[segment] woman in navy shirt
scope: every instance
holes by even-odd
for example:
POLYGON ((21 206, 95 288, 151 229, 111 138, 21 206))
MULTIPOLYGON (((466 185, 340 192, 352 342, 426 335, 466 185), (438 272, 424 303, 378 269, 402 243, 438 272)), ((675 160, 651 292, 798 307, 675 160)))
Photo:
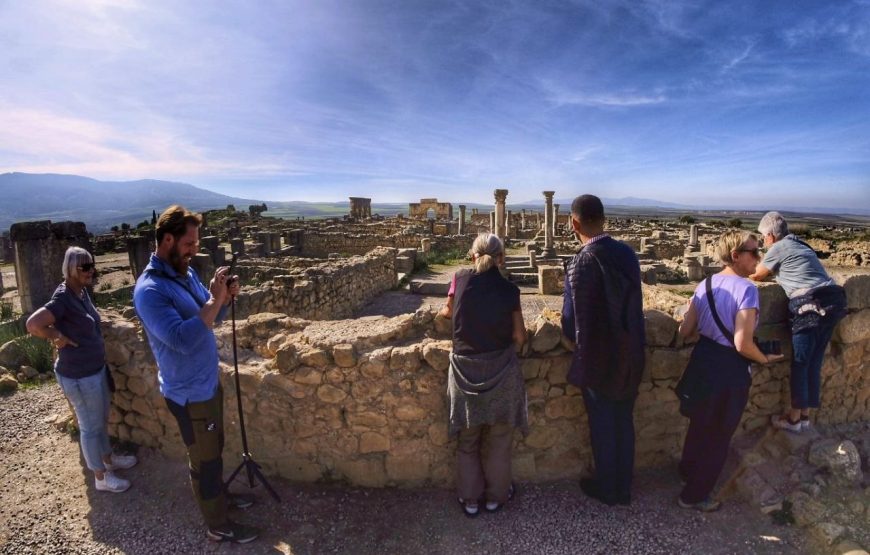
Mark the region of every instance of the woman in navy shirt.
POLYGON ((500 274, 499 267, 503 262, 504 246, 496 235, 486 233, 478 236, 469 253, 474 262, 474 270, 463 270, 455 274, 447 303, 439 315, 453 319, 453 341, 448 380, 448 393, 450 404, 449 435, 458 436, 457 455, 457 490, 459 502, 465 514, 471 517, 479 515, 479 503, 485 500, 485 509, 491 512, 498 511, 513 494, 511 479, 511 452, 514 430, 528 431, 525 383, 515 351, 526 341, 526 332, 521 310, 519 289, 500 274), (482 461, 481 446, 484 441, 488 444, 488 455, 482 461))
POLYGON ((135 456, 120 456, 112 453, 107 432, 107 425, 111 396, 108 383, 104 344, 100 329, 100 318, 88 294, 87 287, 94 285, 96 274, 95 265, 90 253, 79 247, 71 247, 66 250, 62 269, 64 280, 56 289, 50 301, 28 318, 26 325, 28 332, 32 335, 50 340, 58 351, 58 357, 55 363, 55 373, 62 390, 73 407, 79 424, 81 448, 88 468, 95 473, 95 488, 100 491, 122 492, 129 488, 130 482, 115 475, 112 471, 131 467, 137 463, 135 456))

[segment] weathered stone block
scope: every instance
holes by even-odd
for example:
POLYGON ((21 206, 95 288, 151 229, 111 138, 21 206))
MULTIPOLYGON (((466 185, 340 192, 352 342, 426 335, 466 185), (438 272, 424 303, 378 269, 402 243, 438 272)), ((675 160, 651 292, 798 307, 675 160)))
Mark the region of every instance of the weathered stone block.
POLYGON ((349 412, 346 416, 349 426, 360 426, 368 428, 379 428, 387 425, 387 420, 384 415, 371 411, 363 411, 365 412, 353 413, 349 412))
POLYGON ((545 408, 545 413, 548 419, 567 418, 577 418, 582 412, 581 401, 577 396, 572 397, 564 396, 555 397, 547 401, 545 408))
POLYGON ((390 447, 390 439, 382 434, 375 432, 365 432, 360 436, 359 451, 363 454, 377 452, 389 451, 390 447))
POLYGON ((865 309, 847 315, 839 324, 835 332, 835 336, 839 342, 849 344, 870 339, 870 309, 865 309))
POLYGON ((356 357, 354 351, 353 345, 349 344, 340 344, 333 347, 333 357, 337 366, 344 368, 354 367, 356 364, 356 357))
POLYGON ((299 353, 299 359, 302 364, 319 368, 323 368, 329 365, 331 361, 328 353, 324 350, 314 348, 316 349, 310 349, 299 353))
POLYGON ((782 287, 774 283, 759 283, 758 288, 760 305, 759 318, 759 324, 767 324, 787 321, 789 318, 788 303, 788 299, 782 287))
POLYGON ((811 446, 808 461, 813 465, 829 469, 833 478, 844 485, 857 484, 863 480, 863 475, 860 456, 854 443, 848 440, 840 440, 831 438, 818 441, 811 446))
POLYGON ((317 395, 319 399, 327 403, 331 403, 333 404, 342 402, 347 396, 346 392, 332 385, 326 384, 321 386, 317 390, 317 395))
POLYGON ((653 380, 670 379, 677 379, 681 376, 687 365, 691 353, 691 349, 679 349, 681 350, 660 348, 647 351, 646 364, 649 374, 653 380))
POLYGON ((449 366, 449 357, 451 349, 451 341, 438 341, 424 345, 422 351, 423 357, 432 368, 440 372, 446 371, 449 366))
POLYGON ((412 345, 405 347, 397 347, 393 348, 390 358, 390 370, 400 370, 408 372, 413 372, 420 368, 420 345, 412 345))
POLYGON ((403 421, 416 421, 421 420, 427 416, 427 411, 423 408, 411 402, 407 402, 397 406, 395 413, 396 418, 403 421))
POLYGON ((671 316, 664 312, 659 310, 645 310, 644 312, 646 339, 647 345, 651 347, 661 346, 662 347, 669 347, 673 343, 678 327, 678 323, 671 316))
POLYGON ((536 320, 533 334, 530 342, 532 351, 542 353, 549 351, 560 344, 562 328, 549 319, 542 315, 536 320))
POLYGON ((564 268, 561 266, 543 266, 538 266, 538 274, 539 294, 548 295, 561 295, 564 291, 564 268))

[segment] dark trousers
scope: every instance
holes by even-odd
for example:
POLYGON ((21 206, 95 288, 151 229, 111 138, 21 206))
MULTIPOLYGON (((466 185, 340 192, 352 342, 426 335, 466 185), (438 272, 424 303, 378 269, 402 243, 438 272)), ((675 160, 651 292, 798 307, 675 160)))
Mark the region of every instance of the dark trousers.
POLYGON ((457 493, 460 498, 470 501, 478 500, 485 495, 487 501, 503 503, 507 501, 512 478, 511 457, 514 427, 508 424, 497 424, 495 425, 483 425, 464 429, 459 432, 457 451, 457 493), (487 455, 485 460, 481 461, 481 443, 485 436, 487 455))
POLYGON ((831 339, 835 327, 839 320, 823 319, 818 326, 794 334, 792 338, 793 350, 790 385, 791 391, 791 405, 793 409, 819 408, 820 404, 820 373, 826 348, 831 339))
POLYGON ((723 388, 698 404, 692 411, 679 468, 680 475, 686 482, 680 496, 683 502, 692 504, 701 502, 709 496, 725 464, 731 439, 739 423, 748 400, 749 388, 745 386, 723 388))
POLYGON ((222 452, 224 445, 223 414, 223 389, 219 386, 214 398, 201 402, 188 402, 184 407, 167 398, 166 402, 170 411, 176 419, 183 440, 187 448, 192 489, 206 524, 210 527, 215 527, 225 524, 227 519, 227 511, 226 498, 224 493, 222 452))
POLYGON ((626 400, 617 401, 604 398, 587 388, 582 389, 589 423, 591 444, 595 466, 595 478, 602 496, 605 500, 614 502, 630 498, 635 450, 635 436, 633 418, 634 397, 626 400))

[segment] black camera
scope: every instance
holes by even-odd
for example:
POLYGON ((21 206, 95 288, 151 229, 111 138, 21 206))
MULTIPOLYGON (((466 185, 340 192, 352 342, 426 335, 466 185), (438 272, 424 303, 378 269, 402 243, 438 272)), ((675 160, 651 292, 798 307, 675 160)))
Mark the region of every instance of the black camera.
POLYGON ((226 283, 228 287, 234 283, 235 281, 234 277, 233 277, 236 265, 238 254, 238 252, 233 252, 228 272, 227 273, 228 278, 226 283))
POLYGON ((768 340, 760 341, 756 339, 756 343, 759 349, 763 354, 768 355, 778 355, 782 354, 781 345, 781 341, 777 340, 768 340))

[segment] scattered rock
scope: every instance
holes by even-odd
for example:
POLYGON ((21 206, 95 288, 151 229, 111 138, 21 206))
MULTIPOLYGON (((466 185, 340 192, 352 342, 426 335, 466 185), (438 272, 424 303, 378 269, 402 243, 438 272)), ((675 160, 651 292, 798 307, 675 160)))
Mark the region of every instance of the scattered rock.
POLYGON ((810 449, 808 461, 813 465, 829 469, 834 480, 844 485, 857 484, 863 480, 863 475, 860 456, 854 444, 850 440, 824 439, 813 444, 810 449))
POLYGON ((18 387, 19 383, 11 374, 2 374, 0 377, 0 393, 6 393, 16 391, 18 387))

